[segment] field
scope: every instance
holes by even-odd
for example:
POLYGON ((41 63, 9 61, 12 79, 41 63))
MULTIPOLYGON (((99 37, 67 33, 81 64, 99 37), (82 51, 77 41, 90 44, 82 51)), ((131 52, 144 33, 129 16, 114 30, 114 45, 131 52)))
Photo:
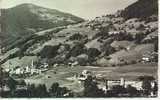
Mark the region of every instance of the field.
POLYGON ((37 84, 39 83, 43 84, 47 84, 46 85, 48 89, 52 84, 52 83, 57 82, 61 85, 59 86, 63 86, 67 87, 75 92, 78 92, 82 90, 83 88, 83 87, 76 79, 74 80, 68 80, 68 78, 73 78, 73 77, 76 73, 80 74, 83 70, 88 70, 92 71, 92 73, 96 75, 99 74, 99 75, 101 74, 104 78, 109 79, 119 79, 122 77, 126 79, 124 80, 136 80, 138 76, 145 75, 151 75, 155 77, 157 80, 157 72, 158 66, 157 68, 157 63, 150 63, 146 64, 137 64, 120 67, 102 67, 84 66, 79 66, 73 67, 59 66, 48 71, 40 75, 34 76, 25 80, 29 83, 33 83, 37 84), (50 78, 47 77, 49 76, 50 78))

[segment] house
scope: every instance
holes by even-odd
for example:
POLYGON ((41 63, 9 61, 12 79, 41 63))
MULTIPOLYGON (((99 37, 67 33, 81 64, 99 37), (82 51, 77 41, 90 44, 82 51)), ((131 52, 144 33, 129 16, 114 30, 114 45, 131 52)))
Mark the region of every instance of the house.
POLYGON ((120 34, 120 32, 118 31, 111 31, 107 33, 110 35, 108 36, 120 34))
POLYGON ((15 74, 19 75, 20 73, 21 75, 21 70, 22 69, 18 68, 15 70, 15 74))
POLYGON ((44 63, 43 66, 45 68, 47 68, 49 66, 48 63, 44 63))
POLYGON ((131 86, 136 88, 138 90, 142 90, 142 86, 143 82, 141 81, 125 81, 125 87, 126 89, 128 85, 132 85, 131 86))
POLYGON ((92 74, 91 71, 85 70, 83 70, 82 73, 82 75, 87 76, 91 75, 92 74))
POLYGON ((142 62, 149 62, 150 60, 150 58, 148 57, 142 57, 142 62))
POLYGON ((2 89, 5 93, 6 92, 10 91, 10 88, 6 85, 5 85, 1 87, 1 91, 2 89))
POLYGON ((78 61, 76 61, 70 65, 73 67, 75 66, 78 65, 78 61))
POLYGON ((39 70, 37 69, 31 69, 31 74, 33 75, 34 74, 38 74, 39 72, 39 70))
POLYGON ((58 65, 59 64, 54 64, 53 67, 57 67, 58 65))
POLYGON ((152 62, 156 61, 157 57, 158 59, 158 54, 154 52, 149 52, 145 54, 142 56, 142 62, 152 62))
POLYGON ((31 68, 28 67, 30 66, 26 66, 25 71, 26 73, 30 73, 31 72, 31 68))
POLYGON ((110 90, 113 86, 118 85, 122 86, 126 88, 127 88, 128 85, 132 85, 131 86, 136 88, 138 90, 142 90, 142 86, 143 82, 141 81, 128 81, 123 78, 120 78, 120 80, 106 80, 106 86, 105 86, 107 90, 110 90))
POLYGON ((11 70, 9 68, 5 68, 5 72, 9 72, 11 70))
POLYGON ((78 80, 81 81, 85 81, 89 75, 90 76, 92 73, 91 72, 87 70, 83 70, 81 74, 78 76, 78 80))

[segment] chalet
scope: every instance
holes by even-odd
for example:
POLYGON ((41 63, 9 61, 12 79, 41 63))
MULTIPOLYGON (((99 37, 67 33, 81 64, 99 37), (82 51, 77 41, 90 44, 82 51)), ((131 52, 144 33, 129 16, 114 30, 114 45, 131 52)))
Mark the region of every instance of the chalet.
POLYGON ((78 61, 76 61, 70 65, 73 67, 75 66, 78 65, 78 61))
POLYGON ((26 66, 25 71, 25 73, 30 73, 31 71, 32 70, 28 67, 30 66, 26 66))
POLYGON ((9 72, 11 70, 9 68, 5 68, 5 72, 9 72))
POLYGON ((78 80, 83 81, 87 79, 87 77, 91 75, 92 73, 91 72, 87 70, 83 70, 81 74, 78 76, 78 80))
POLYGON ((145 54, 142 56, 142 62, 156 62, 158 58, 158 53, 154 52, 150 52, 145 54))
POLYGON ((49 66, 48 63, 44 63, 43 66, 45 68, 47 68, 49 66))
POLYGON ((6 85, 5 85, 1 87, 0 88, 0 94, 3 90, 3 92, 10 92, 10 88, 6 85))
POLYGON ((128 85, 132 85, 131 86, 136 88, 138 90, 142 90, 142 83, 144 82, 140 81, 126 81, 125 84, 125 89, 128 85))
POLYGON ((142 62, 149 62, 150 60, 150 58, 148 57, 142 57, 142 62))
POLYGON ((107 33, 110 35, 111 36, 112 35, 116 35, 121 33, 118 31, 111 31, 107 33))
POLYGON ((15 70, 15 74, 18 74, 16 75, 21 74, 21 70, 22 69, 18 68, 15 70))
POLYGON ((57 63, 53 65, 53 67, 57 67, 59 65, 57 63))

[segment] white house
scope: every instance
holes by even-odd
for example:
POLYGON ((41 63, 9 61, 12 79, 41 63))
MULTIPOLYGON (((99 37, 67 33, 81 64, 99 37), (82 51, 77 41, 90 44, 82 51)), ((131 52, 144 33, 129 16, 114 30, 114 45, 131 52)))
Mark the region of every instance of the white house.
POLYGON ((22 69, 18 68, 15 70, 15 74, 18 74, 16 75, 21 74, 21 70, 22 69))
POLYGON ((107 33, 110 35, 115 35, 121 33, 118 31, 111 31, 107 33))
POLYGON ((49 66, 48 63, 44 63, 43 65, 45 66, 42 67, 47 68, 49 66))
POLYGON ((138 90, 142 90, 142 86, 143 82, 141 81, 125 81, 125 87, 129 86, 127 85, 131 85, 131 86, 136 88, 138 90))
POLYGON ((38 69, 31 69, 31 74, 35 74, 39 73, 38 69))
POLYGON ((70 65, 73 67, 75 66, 78 65, 78 61, 76 61, 70 65))
POLYGON ((150 58, 146 57, 142 57, 142 61, 149 62, 150 60, 150 58))
POLYGON ((142 90, 142 86, 143 82, 141 81, 127 81, 123 78, 119 79, 121 80, 106 80, 106 87, 107 85, 109 90, 110 88, 111 90, 112 86, 116 85, 120 85, 125 87, 126 89, 128 85, 132 85, 131 86, 136 88, 138 90, 142 90))
POLYGON ((54 64, 53 67, 57 67, 58 65, 59 64, 54 64))
POLYGON ((26 71, 25 69, 26 73, 30 73, 31 71, 32 70, 28 67, 30 66, 26 66, 26 71))

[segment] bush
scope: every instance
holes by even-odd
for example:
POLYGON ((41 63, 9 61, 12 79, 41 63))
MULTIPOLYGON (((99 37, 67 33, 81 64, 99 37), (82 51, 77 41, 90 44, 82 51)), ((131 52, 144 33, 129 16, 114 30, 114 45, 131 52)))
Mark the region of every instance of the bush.
POLYGON ((75 57, 81 54, 86 52, 86 48, 85 48, 84 44, 79 43, 75 45, 69 52, 66 57, 67 58, 72 57, 70 56, 75 57))
POLYGON ((131 60, 131 64, 136 64, 138 62, 135 60, 131 60))
POLYGON ((115 48, 114 48, 108 44, 103 44, 105 45, 101 46, 102 51, 106 52, 105 53, 105 56, 108 56, 113 53, 116 52, 115 48))
POLYGON ((112 90, 107 91, 107 94, 105 94, 109 97, 120 97, 118 96, 122 97, 120 95, 127 93, 126 89, 122 86, 118 85, 114 85, 111 89, 112 90))
POLYGON ((50 45, 46 46, 41 50, 40 54, 41 58, 52 58, 56 56, 57 54, 57 50, 58 50, 60 45, 52 46, 48 46, 50 45))
MULTIPOLYGON (((59 87, 59 83, 53 83, 50 89, 49 88, 49 93, 51 97, 66 97, 63 95, 70 92, 70 90, 69 90, 65 87, 59 87)), ((71 96, 70 94, 69 96, 71 96)))
POLYGON ((97 49, 95 48, 89 48, 87 51, 87 55, 92 58, 96 57, 102 53, 97 49))
POLYGON ((137 33, 135 36, 135 43, 140 44, 143 39, 145 38, 145 34, 143 33, 137 33))
POLYGON ((104 97, 105 94, 103 90, 99 89, 96 82, 94 82, 92 76, 88 76, 88 77, 84 82, 84 89, 83 94, 84 92, 84 97, 104 97))
POLYGON ((83 35, 82 35, 78 33, 74 34, 68 38, 70 39, 68 40, 79 40, 83 39, 83 35))
POLYGON ((129 97, 137 97, 138 96, 138 92, 136 88, 131 86, 132 85, 128 85, 126 89, 126 90, 129 95, 129 97))

